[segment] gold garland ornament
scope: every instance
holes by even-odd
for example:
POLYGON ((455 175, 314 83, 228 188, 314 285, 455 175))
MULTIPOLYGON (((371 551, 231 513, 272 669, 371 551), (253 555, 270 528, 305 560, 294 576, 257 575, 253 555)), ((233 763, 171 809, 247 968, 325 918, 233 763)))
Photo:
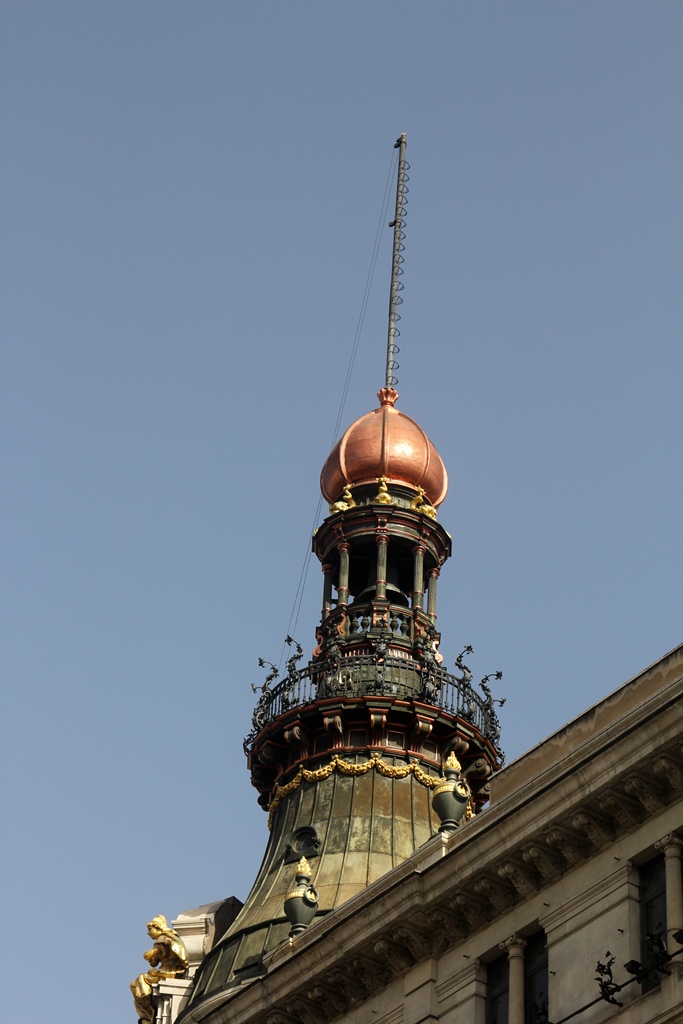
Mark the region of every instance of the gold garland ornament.
POLYGON ((442 780, 430 775, 422 769, 417 761, 401 766, 390 765, 383 761, 378 753, 365 762, 357 763, 345 761, 336 753, 328 764, 318 769, 312 770, 300 767, 296 776, 284 786, 277 785, 269 806, 268 828, 271 829, 274 812, 283 798, 291 794, 304 782, 319 782, 331 776, 335 770, 346 776, 359 776, 373 770, 386 778, 401 779, 413 774, 418 782, 430 789, 435 788, 442 780))

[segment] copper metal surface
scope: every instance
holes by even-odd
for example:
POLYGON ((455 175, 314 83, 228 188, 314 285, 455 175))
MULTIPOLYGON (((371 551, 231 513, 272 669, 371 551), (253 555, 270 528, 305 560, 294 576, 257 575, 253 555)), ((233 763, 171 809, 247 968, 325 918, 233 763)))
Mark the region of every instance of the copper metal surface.
POLYGON ((345 486, 370 483, 383 476, 389 480, 423 488, 432 505, 437 507, 446 497, 448 481, 446 468, 434 446, 420 426, 412 419, 393 407, 398 395, 394 388, 383 388, 378 394, 380 407, 361 417, 348 428, 326 461, 321 474, 321 488, 323 495, 329 503, 339 499, 345 486))

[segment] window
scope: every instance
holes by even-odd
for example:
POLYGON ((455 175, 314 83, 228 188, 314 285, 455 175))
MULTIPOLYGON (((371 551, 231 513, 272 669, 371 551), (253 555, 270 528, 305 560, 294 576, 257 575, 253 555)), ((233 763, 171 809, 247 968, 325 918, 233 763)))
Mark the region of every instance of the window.
POLYGON ((486 1024, 508 1024, 509 963, 507 954, 487 964, 487 991, 486 1014, 486 1024))
MULTIPOLYGON (((641 950, 640 963, 645 964, 651 959, 652 951, 648 944, 648 936, 660 936, 666 942, 666 886, 664 857, 659 857, 647 863, 640 868, 640 914, 641 950)), ((641 990, 645 993, 655 988, 660 984, 660 975, 653 972, 644 979, 641 990)))
POLYGON ((548 1001, 548 966, 546 940, 545 933, 541 931, 527 940, 527 945, 525 951, 525 1021, 529 1024, 534 1024, 547 1019, 548 1001))
POLYGON ((548 964, 545 932, 541 931, 526 939, 517 935, 511 936, 504 945, 509 948, 510 955, 506 954, 490 963, 487 968, 486 1024, 507 1024, 511 1016, 519 1020, 523 1016, 525 1024, 540 1024, 547 1020, 548 1000, 548 964), (510 956, 514 962, 512 991, 510 984, 510 956), (511 1000, 515 1005, 511 1015, 511 1000))

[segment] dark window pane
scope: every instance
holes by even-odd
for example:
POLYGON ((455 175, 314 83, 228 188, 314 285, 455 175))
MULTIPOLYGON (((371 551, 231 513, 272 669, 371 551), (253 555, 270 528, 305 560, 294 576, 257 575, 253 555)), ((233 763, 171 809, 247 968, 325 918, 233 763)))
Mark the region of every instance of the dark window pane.
POLYGON ((547 1018, 548 996, 548 975, 546 937, 544 932, 539 932, 527 940, 527 946, 525 950, 525 1018, 526 1024, 539 1024, 547 1018))
MULTIPOLYGON (((640 869, 641 948, 640 963, 645 964, 651 954, 647 941, 647 935, 666 936, 666 891, 664 858, 660 857, 649 862, 640 869)), ((648 992, 660 984, 661 976, 653 971, 643 982, 642 987, 643 992, 648 992)))
POLYGON ((506 955, 492 962, 487 967, 487 1005, 486 1024, 508 1024, 509 961, 506 955))

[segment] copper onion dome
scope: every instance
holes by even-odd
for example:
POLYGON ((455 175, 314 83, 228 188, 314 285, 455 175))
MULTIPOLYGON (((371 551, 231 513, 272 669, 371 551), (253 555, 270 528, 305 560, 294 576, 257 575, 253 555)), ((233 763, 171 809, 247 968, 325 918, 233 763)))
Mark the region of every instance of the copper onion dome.
POLYGON ((447 493, 448 481, 446 468, 436 449, 420 426, 411 418, 393 407, 399 395, 392 387, 384 387, 378 394, 381 406, 356 420, 346 431, 326 460, 321 473, 321 492, 328 502, 335 502, 341 497, 344 487, 372 483, 384 476, 390 482, 405 484, 415 488, 422 487, 430 503, 436 507, 443 501, 447 493))

